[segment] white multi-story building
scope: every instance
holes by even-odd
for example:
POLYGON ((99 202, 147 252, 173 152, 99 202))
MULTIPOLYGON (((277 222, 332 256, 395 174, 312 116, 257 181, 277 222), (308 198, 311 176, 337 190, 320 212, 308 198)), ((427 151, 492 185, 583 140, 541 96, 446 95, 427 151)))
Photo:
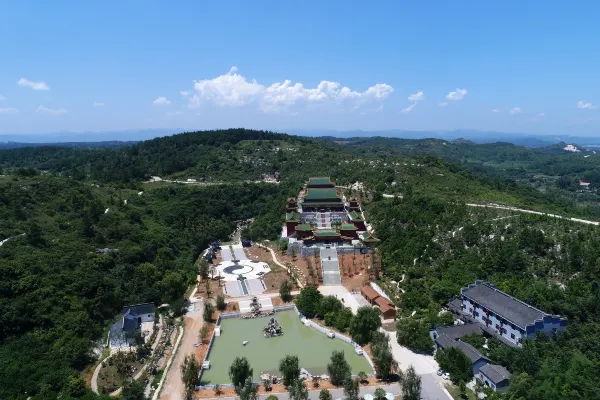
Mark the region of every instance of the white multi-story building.
POLYGON ((494 334, 511 343, 520 346, 523 339, 535 339, 537 332, 543 332, 551 336, 566 327, 567 319, 559 316, 548 314, 507 294, 488 282, 478 281, 461 290, 461 312, 482 325, 483 329, 494 334))

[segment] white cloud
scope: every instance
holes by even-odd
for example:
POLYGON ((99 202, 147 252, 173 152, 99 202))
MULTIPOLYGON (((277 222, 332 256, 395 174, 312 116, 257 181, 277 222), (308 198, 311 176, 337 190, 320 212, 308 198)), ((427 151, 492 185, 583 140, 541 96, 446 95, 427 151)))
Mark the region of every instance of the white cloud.
POLYGON ((254 104, 264 112, 274 112, 285 111, 290 113, 297 112, 290 109, 297 106, 319 107, 346 107, 350 109, 356 109, 364 106, 374 109, 378 109, 377 105, 389 97, 395 91, 390 85, 384 84, 373 85, 363 92, 354 91, 347 87, 343 87, 339 82, 323 81, 314 88, 305 88, 302 83, 292 84, 291 80, 287 80, 282 83, 278 82, 268 85, 264 85, 254 80, 248 80, 237 72, 237 67, 232 67, 229 72, 212 79, 194 81, 194 93, 189 99, 188 107, 193 108, 201 107, 205 103, 211 103, 221 106, 236 107, 254 104))
POLYGON ((168 117, 172 117, 182 115, 185 113, 181 111, 176 111, 174 112, 170 112, 166 113, 167 118, 168 117))
POLYGON ((408 98, 409 101, 416 102, 421 101, 425 99, 423 91, 418 91, 417 93, 411 94, 408 98))
POLYGON ((401 112, 405 113, 409 113, 413 110, 417 103, 415 103, 417 102, 413 103, 407 107, 401 110, 401 112))
POLYGON ((495 108, 490 111, 494 113, 498 113, 502 112, 502 110, 495 108))
POLYGON ((591 103, 582 101, 581 100, 577 102, 577 108, 582 109, 595 109, 598 107, 591 103))
POLYGON ((467 95, 468 91, 467 89, 461 89, 457 88, 456 91, 452 91, 450 92, 446 95, 446 99, 456 101, 461 100, 467 95))
POLYGON ((104 107, 105 104, 101 102, 94 102, 93 105, 93 107, 104 107))
POLYGON ((448 105, 448 103, 446 102, 442 102, 438 104, 440 107, 447 107, 448 105))
POLYGON ((5 97, 1 95, 0 96, 0 101, 4 101, 5 99, 5 97))
POLYGON ((13 114, 18 113, 18 109, 11 107, 7 107, 9 108, 0 108, 0 114, 13 114))
POLYGON ((534 122, 538 122, 544 120, 546 116, 545 112, 541 112, 534 116, 528 119, 528 121, 534 122))
POLYGON ((36 112, 49 115, 63 115, 68 113, 68 110, 64 108, 54 109, 49 108, 42 105, 40 105, 36 110, 36 112))
POLYGON ((185 97, 189 97, 191 95, 191 91, 182 91, 180 92, 181 96, 185 97))
POLYGON ((522 111, 520 107, 514 107, 514 108, 509 111, 509 112, 511 115, 515 115, 521 113, 521 111, 522 111))
POLYGON ((36 82, 30 81, 24 78, 21 78, 17 83, 19 86, 28 87, 34 90, 39 91, 48 91, 49 87, 43 82, 36 82))
POLYGON ((154 106, 155 105, 167 105, 172 104, 170 103, 172 102, 165 97, 161 96, 157 98, 153 101, 154 106))

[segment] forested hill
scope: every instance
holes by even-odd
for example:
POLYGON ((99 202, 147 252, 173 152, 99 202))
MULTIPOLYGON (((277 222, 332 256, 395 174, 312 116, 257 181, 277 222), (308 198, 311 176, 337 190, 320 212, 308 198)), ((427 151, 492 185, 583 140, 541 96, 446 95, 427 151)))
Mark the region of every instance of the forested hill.
POLYGON ((576 399, 578 393, 590 393, 581 382, 566 378, 579 372, 595 383, 600 353, 590 338, 598 326, 598 229, 545 218, 530 220, 505 212, 467 208, 465 202, 494 202, 590 218, 595 209, 574 199, 551 195, 508 178, 475 173, 462 165, 428 154, 397 155, 393 148, 385 150, 267 132, 235 129, 224 131, 186 133, 152 140, 117 149, 48 147, 0 150, 0 241, 7 239, 0 247, 0 399, 47 399, 96 398, 83 388, 82 372, 96 357, 93 351, 124 304, 140 302, 169 303, 174 312, 180 312, 184 294, 196 275, 195 259, 212 239, 225 240, 235 228, 234 220, 256 218, 243 235, 252 239, 276 239, 281 228, 286 197, 295 195, 307 176, 329 175, 342 188, 361 181, 364 188, 347 194, 358 197, 382 240, 383 283, 406 274, 406 294, 397 301, 403 315, 418 311, 414 320, 427 329, 435 324, 438 309, 456 293, 457 287, 474 279, 489 279, 538 306, 569 316, 571 323, 559 368, 550 364, 562 347, 562 343, 530 350, 536 354, 536 368, 525 369, 522 361, 532 353, 493 354, 494 358, 522 360, 508 366, 517 374, 526 373, 522 381, 540 393, 569 384, 566 398, 576 399), (197 185, 144 181, 152 175, 181 180, 196 179, 197 185), (279 184, 260 182, 264 174, 278 176, 279 184), (389 199, 383 194, 401 194, 403 198, 389 199))
POLYGON ((587 149, 576 145, 569 147, 567 143, 560 143, 544 147, 530 148, 502 142, 482 144, 477 144, 464 140, 449 141, 438 139, 421 139, 415 140, 379 137, 372 138, 354 138, 341 141, 348 149, 363 154, 380 154, 386 156, 392 154, 402 156, 427 155, 436 155, 453 162, 467 165, 475 170, 479 169, 491 173, 518 178, 530 177, 534 174, 542 174, 550 177, 554 176, 573 177, 587 181, 600 187, 600 155, 594 150, 587 149), (574 151, 564 150, 570 148, 574 151))

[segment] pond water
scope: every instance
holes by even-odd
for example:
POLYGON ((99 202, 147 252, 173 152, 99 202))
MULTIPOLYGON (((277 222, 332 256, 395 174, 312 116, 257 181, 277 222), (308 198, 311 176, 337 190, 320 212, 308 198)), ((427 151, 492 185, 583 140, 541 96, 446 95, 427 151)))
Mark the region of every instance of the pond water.
POLYGON ((202 384, 218 384, 230 383, 228 371, 235 357, 246 357, 253 369, 253 381, 258 381, 261 373, 268 373, 280 375, 278 368, 280 360, 286 355, 298 355, 301 368, 305 368, 312 374, 327 374, 326 367, 334 350, 343 350, 346 359, 352 368, 352 373, 357 374, 362 371, 368 374, 373 372, 366 358, 355 353, 353 346, 341 340, 329 338, 324 334, 311 327, 304 326, 294 310, 289 310, 275 313, 275 318, 283 328, 284 335, 278 337, 268 338, 263 337, 263 329, 270 317, 250 319, 233 318, 221 320, 221 336, 215 338, 209 357, 211 365, 210 369, 204 371, 202 377, 202 384), (244 346, 242 342, 247 340, 248 344, 244 346))

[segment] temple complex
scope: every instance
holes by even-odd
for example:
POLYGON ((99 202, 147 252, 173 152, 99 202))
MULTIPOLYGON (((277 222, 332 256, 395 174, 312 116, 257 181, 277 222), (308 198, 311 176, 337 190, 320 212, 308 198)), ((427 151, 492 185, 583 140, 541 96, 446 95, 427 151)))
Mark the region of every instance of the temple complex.
POLYGON ((380 241, 369 231, 359 202, 354 199, 346 199, 342 191, 337 189, 329 177, 310 177, 303 186, 297 198, 289 198, 286 202, 286 210, 284 236, 294 241, 298 241, 307 246, 323 244, 328 245, 335 244, 339 245, 370 246, 380 241))

